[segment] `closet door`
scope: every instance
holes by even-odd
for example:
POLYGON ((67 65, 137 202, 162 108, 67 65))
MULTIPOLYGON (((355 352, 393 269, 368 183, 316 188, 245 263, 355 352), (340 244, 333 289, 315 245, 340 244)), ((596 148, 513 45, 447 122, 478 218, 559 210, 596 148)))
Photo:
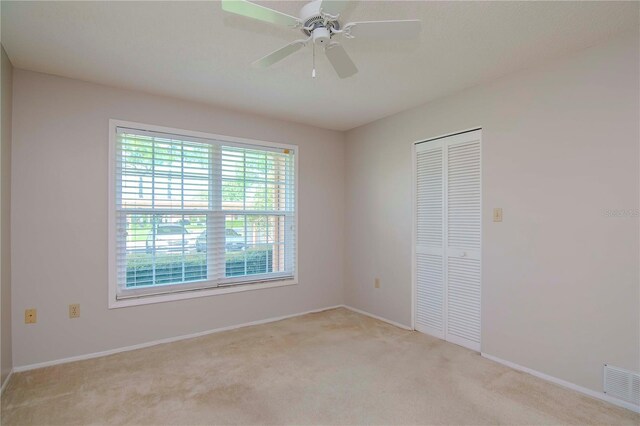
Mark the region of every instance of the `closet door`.
POLYGON ((445 337, 444 311, 444 240, 444 165, 445 155, 443 142, 435 141, 416 146, 416 216, 415 279, 416 302, 415 311, 415 329, 441 338, 445 337))
POLYGON ((447 142, 446 150, 446 241, 446 293, 445 297, 446 309, 446 340, 476 350, 480 350, 481 257, 481 177, 480 132, 476 131, 458 135, 447 142))
POLYGON ((422 143, 416 144, 415 263, 415 329, 475 350, 480 350, 481 254, 481 180, 480 129, 422 143))

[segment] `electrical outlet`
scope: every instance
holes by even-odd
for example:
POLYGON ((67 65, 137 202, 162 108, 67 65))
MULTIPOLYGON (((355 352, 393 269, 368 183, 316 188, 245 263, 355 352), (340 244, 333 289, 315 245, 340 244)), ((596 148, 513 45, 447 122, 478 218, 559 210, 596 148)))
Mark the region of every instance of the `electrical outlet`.
POLYGON ((375 278, 374 285, 375 288, 380 288, 380 280, 379 278, 375 278))
POLYGON ((80 304, 70 304, 69 307, 69 318, 76 318, 80 317, 80 304))
POLYGON ((37 311, 34 307, 30 309, 26 309, 25 312, 25 324, 35 324, 37 321, 37 311))

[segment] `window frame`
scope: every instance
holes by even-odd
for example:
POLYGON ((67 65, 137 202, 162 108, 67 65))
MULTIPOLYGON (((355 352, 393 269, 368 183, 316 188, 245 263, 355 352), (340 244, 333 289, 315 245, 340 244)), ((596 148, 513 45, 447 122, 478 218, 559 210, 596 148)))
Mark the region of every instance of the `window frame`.
POLYGON ((108 305, 109 309, 158 303, 224 294, 294 285, 298 285, 299 257, 298 195, 299 175, 299 146, 294 144, 288 144, 195 131, 114 119, 109 119, 108 200, 108 305), (269 274, 250 276, 241 280, 241 283, 234 284, 232 280, 219 286, 211 280, 196 281, 199 285, 195 287, 190 283, 170 285, 166 286, 167 292, 161 292, 153 294, 133 296, 122 299, 117 298, 118 289, 116 251, 117 244, 116 203, 116 144, 118 127, 126 127, 143 131, 160 132, 195 138, 218 140, 233 146, 235 144, 244 147, 250 146, 293 150, 294 154, 294 248, 294 271, 293 278, 287 277, 279 277, 269 274), (209 288, 206 283, 212 283, 209 288))

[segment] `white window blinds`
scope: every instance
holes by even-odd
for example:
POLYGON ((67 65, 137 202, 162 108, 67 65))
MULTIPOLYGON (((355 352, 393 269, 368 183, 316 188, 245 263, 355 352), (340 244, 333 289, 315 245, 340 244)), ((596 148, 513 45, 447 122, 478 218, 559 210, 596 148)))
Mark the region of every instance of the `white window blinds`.
POLYGON ((287 149, 237 143, 120 127, 116 127, 115 156, 115 197, 117 299, 278 279, 294 278, 295 273, 295 153, 293 147, 287 149))

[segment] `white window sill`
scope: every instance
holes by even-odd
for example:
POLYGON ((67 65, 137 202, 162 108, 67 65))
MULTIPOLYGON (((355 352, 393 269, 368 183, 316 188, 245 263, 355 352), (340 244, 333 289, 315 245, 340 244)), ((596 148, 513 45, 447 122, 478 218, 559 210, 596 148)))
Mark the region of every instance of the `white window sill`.
POLYGON ((142 296, 123 299, 110 298, 109 303, 109 309, 151 304, 211 296, 255 290, 265 289, 293 285, 299 284, 297 278, 266 282, 246 283, 235 285, 222 286, 208 289, 199 289, 156 295, 142 296))

